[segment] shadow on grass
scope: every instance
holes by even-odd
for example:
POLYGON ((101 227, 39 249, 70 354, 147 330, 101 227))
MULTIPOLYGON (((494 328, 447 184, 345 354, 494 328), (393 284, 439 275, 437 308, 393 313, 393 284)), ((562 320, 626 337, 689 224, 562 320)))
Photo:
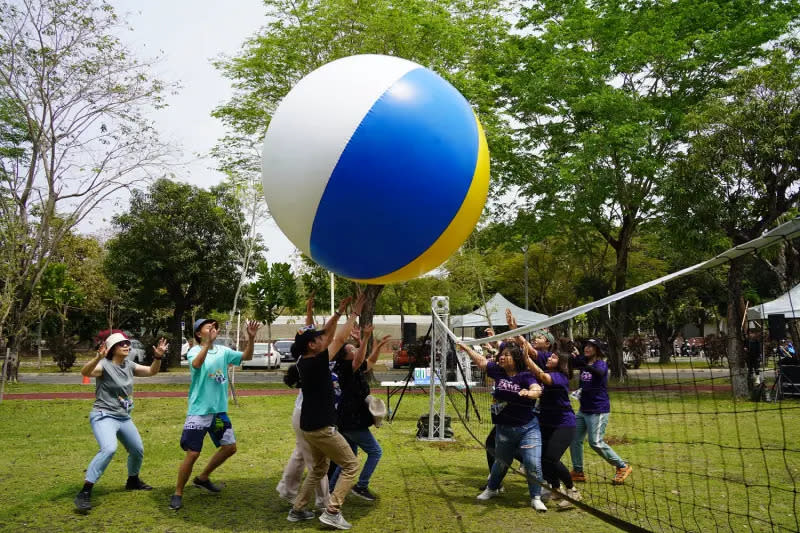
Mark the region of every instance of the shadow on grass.
MULTIPOLYGON (((288 503, 280 498, 274 489, 280 478, 280 474, 267 477, 247 478, 238 478, 228 481, 220 494, 213 494, 189 484, 184 491, 183 508, 177 511, 169 509, 168 504, 174 488, 159 488, 152 491, 151 495, 156 511, 166 521, 178 520, 185 523, 187 528, 195 526, 224 530, 266 530, 270 531, 289 530, 296 530, 303 524, 287 522, 286 518, 291 507, 288 503), (241 494, 246 494, 248 498, 240 498, 241 494)), ((354 498, 349 498, 343 508, 343 512, 348 521, 357 520, 369 513, 372 507, 368 502, 361 502, 354 498)), ((215 481, 224 482, 224 472, 212 477, 215 481)), ((308 520, 308 526, 319 527, 319 522, 308 520)))

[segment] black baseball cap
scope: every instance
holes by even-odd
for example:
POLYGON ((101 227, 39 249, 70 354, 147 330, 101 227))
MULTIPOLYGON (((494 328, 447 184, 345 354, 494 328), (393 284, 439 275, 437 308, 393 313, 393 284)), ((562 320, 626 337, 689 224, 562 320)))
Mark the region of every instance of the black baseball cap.
POLYGON ((317 330, 313 324, 302 328, 297 331, 294 342, 290 350, 291 352, 296 358, 306 354, 308 350, 308 345, 316 338, 324 334, 324 330, 317 330))

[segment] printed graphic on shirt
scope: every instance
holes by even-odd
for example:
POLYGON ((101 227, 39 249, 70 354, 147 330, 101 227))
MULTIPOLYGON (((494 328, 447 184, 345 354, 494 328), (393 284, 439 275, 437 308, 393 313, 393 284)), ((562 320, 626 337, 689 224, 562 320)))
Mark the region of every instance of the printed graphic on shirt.
POLYGON ((118 399, 123 408, 128 412, 132 410, 133 406, 133 399, 132 397, 128 397, 126 398, 118 395, 118 399))
POLYGON ((222 370, 218 369, 213 372, 215 373, 209 374, 209 378, 220 384, 222 384, 226 383, 227 379, 222 370))
POLYGON ((580 376, 580 380, 583 381, 590 382, 592 379, 592 374, 588 371, 585 370, 581 372, 580 376))

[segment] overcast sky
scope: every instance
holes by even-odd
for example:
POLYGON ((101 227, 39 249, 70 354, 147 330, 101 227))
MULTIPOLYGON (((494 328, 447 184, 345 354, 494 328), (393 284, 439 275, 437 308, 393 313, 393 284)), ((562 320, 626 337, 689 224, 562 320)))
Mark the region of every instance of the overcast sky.
MULTIPOLYGON (((221 55, 234 55, 241 47, 244 41, 264 25, 265 8, 259 0, 231 0, 224 2, 212 0, 110 0, 119 15, 125 18, 133 30, 121 32, 121 38, 140 59, 161 57, 154 74, 165 81, 178 81, 182 87, 177 95, 167 97, 168 107, 155 113, 153 117, 163 139, 179 145, 183 150, 182 161, 187 161, 186 166, 174 170, 178 177, 201 187, 207 187, 220 182, 224 177, 214 169, 214 161, 204 156, 226 132, 221 123, 210 116, 211 111, 229 98, 232 93, 230 85, 211 64, 210 60, 221 55)), ((268 261, 288 261, 295 248, 270 220, 260 226, 269 250, 268 261)))

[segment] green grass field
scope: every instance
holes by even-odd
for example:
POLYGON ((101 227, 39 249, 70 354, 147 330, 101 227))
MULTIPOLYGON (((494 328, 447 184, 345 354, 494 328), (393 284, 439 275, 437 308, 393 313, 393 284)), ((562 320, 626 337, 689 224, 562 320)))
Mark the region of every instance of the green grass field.
MULTIPOLYGON (((73 512, 72 499, 82 483, 84 470, 97 450, 87 418, 91 400, 7 400, 0 404, 0 419, 5 423, 0 442, 0 531, 320 531, 319 521, 300 524, 286 522, 287 507, 274 490, 295 441, 289 422, 294 396, 266 397, 242 397, 229 411, 238 438, 239 452, 217 471, 213 479, 227 484, 222 494, 213 496, 188 487, 184 509, 175 514, 166 507, 174 486, 177 466, 183 455, 178 445, 187 400, 178 398, 138 398, 134 417, 146 447, 142 478, 156 488, 148 493, 124 492, 125 452, 121 448, 93 493, 94 510, 86 517, 73 512)), ((800 479, 798 401, 775 404, 734 403, 718 394, 615 392, 607 437, 618 453, 636 468, 626 485, 614 488, 609 482, 614 470, 586 448, 586 469, 590 482, 582 487, 587 503, 654 530, 706 530, 772 531, 763 518, 791 531, 796 530, 794 492, 800 479), (727 514, 728 507, 751 518, 727 514)), ((580 510, 536 514, 530 507, 524 479, 514 474, 505 481, 506 493, 486 504, 474 500, 487 474, 483 448, 470 437, 450 405, 457 442, 430 444, 415 439, 417 417, 427 410, 427 396, 411 394, 404 399, 394 423, 375 430, 385 452, 370 487, 380 496, 375 504, 349 497, 343 509, 357 531, 543 531, 618 531, 613 527, 580 510)), ((10 392, 55 391, 65 387, 14 385, 10 392)), ((472 428, 483 438, 490 426, 473 422, 472 428)), ((211 453, 209 440, 197 466, 204 465, 211 453)), ((485 398, 477 397, 478 405, 485 405, 485 398)))

